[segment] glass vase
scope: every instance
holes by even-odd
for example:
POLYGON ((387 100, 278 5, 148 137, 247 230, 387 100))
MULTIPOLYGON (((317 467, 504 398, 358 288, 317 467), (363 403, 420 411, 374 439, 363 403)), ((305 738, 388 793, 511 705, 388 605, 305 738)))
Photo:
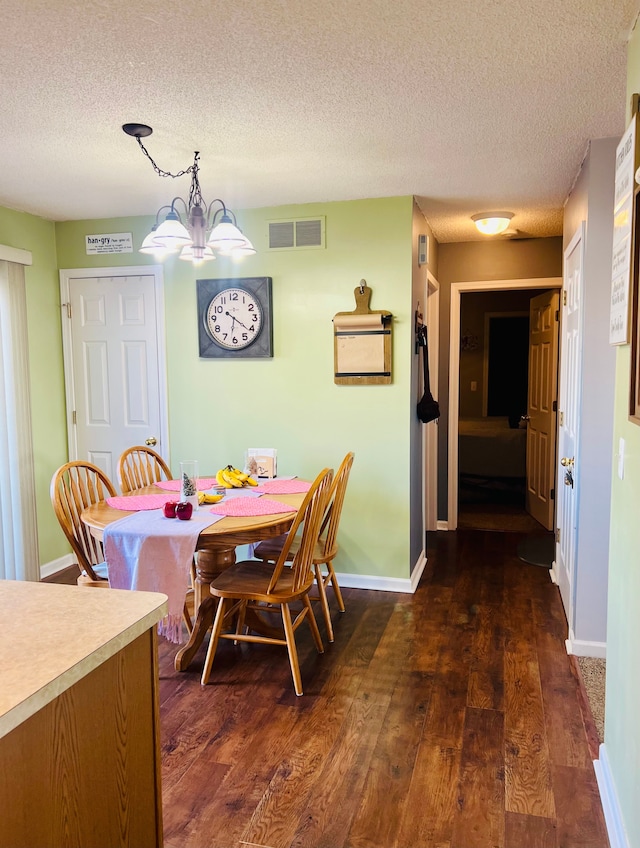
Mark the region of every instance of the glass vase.
POLYGON ((198 510, 198 464, 197 460, 189 460, 180 462, 180 478, 181 482, 180 497, 181 501, 191 503, 194 510, 198 510))

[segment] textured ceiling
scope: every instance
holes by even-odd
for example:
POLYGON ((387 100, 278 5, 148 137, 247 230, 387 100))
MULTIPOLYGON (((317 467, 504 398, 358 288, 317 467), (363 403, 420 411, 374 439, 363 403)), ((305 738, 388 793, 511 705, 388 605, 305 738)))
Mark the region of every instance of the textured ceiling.
POLYGON ((479 238, 468 216, 494 208, 513 211, 512 227, 528 237, 560 234, 562 207, 591 138, 621 135, 625 119, 626 41, 635 20, 639 0, 411 0, 280 0, 276 2, 201 0, 161 3, 156 0, 0 0, 0 205, 58 220, 149 214, 176 195, 188 194, 188 177, 173 181, 159 178, 120 125, 131 120, 149 124, 155 131, 145 144, 162 169, 177 171, 191 164, 194 150, 201 151, 200 178, 205 201, 220 196, 233 208, 415 194, 439 241, 461 241, 479 238))

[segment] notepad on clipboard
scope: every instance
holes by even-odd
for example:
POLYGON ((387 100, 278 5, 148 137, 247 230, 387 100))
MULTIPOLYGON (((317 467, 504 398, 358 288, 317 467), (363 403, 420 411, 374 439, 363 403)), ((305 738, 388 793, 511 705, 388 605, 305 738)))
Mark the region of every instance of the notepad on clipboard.
POLYGON ((334 333, 334 382, 339 385, 352 385, 376 383, 391 383, 392 321, 392 314, 385 310, 369 310, 371 290, 362 280, 361 286, 355 289, 354 294, 357 309, 351 312, 342 312, 335 314, 333 319, 334 333))

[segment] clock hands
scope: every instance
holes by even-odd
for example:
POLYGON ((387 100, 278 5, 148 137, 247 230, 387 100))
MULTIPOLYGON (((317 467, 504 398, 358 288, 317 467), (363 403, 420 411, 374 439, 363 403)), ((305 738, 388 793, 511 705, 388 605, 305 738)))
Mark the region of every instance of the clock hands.
MULTIPOLYGON (((228 311, 227 312, 226 310, 225 315, 232 318, 232 321, 237 323, 244 328, 244 329, 249 331, 251 328, 247 327, 247 326, 228 311)), ((231 332, 233 332, 233 323, 232 325, 231 332)))

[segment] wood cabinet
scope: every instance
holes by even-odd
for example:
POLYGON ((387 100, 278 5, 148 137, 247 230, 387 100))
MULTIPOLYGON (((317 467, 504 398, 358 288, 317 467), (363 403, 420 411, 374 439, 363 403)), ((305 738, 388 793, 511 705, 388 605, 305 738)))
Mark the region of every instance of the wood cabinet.
POLYGON ((8 660, 0 669, 0 848, 117 848, 159 848, 162 844, 157 652, 155 625, 164 612, 165 595, 0 581, 0 611, 12 645, 8 660))

